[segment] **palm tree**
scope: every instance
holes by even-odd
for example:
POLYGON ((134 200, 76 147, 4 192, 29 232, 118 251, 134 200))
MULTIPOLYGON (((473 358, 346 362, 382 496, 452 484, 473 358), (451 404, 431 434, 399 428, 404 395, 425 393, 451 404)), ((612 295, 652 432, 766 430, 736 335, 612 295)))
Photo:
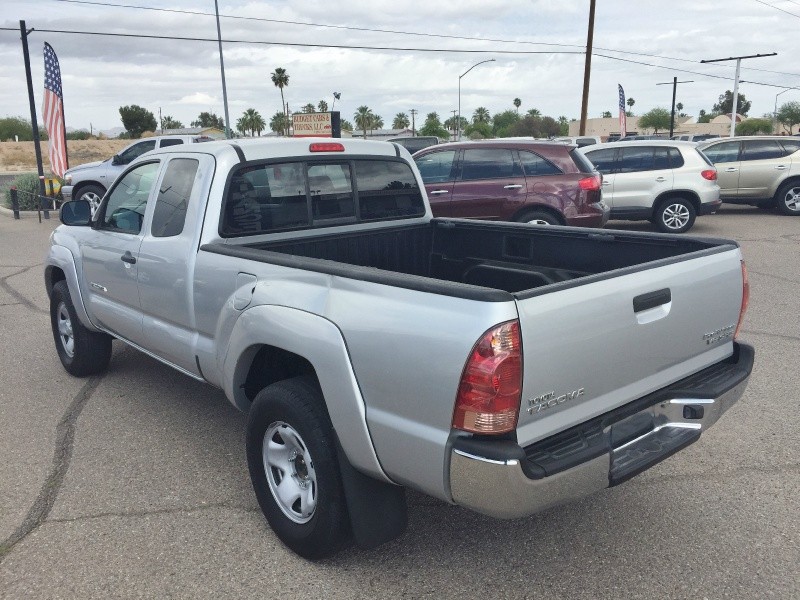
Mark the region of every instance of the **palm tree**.
POLYGON ((513 103, 516 109, 518 115, 519 108, 521 105, 521 99, 517 97, 513 101, 513 103))
POLYGON ((370 120, 370 132, 374 131, 376 129, 380 129, 384 127, 384 122, 381 116, 373 114, 370 120))
POLYGON ((534 108, 527 110, 527 116, 534 117, 541 117, 541 113, 538 109, 534 108))
POLYGON ((308 103, 302 107, 301 110, 304 113, 314 113, 315 111, 315 107, 313 103, 308 103))
POLYGON ((631 113, 631 115, 628 116, 632 116, 632 109, 633 105, 635 104, 635 100, 633 97, 629 97, 626 102, 629 108, 629 112, 631 113))
POLYGON ((236 122, 236 127, 237 131, 241 133, 242 135, 246 135, 248 129, 248 125, 246 115, 241 116, 236 122))
POLYGON ((287 129, 288 125, 288 120, 284 111, 277 111, 273 116, 270 121, 270 128, 274 133, 284 134, 287 129))
POLYGON ((370 129, 373 114, 370 108, 362 104, 357 110, 354 116, 355 125, 362 130, 364 139, 366 139, 367 129, 370 129))
POLYGON ((490 114, 487 108, 483 107, 478 107, 474 112, 472 117, 473 123, 482 123, 490 121, 490 114))
POLYGON ((258 131, 258 135, 265 127, 264 121, 259 112, 253 108, 248 108, 243 114, 242 118, 237 122, 237 129, 239 128, 239 121, 244 125, 245 129, 250 131, 251 138, 258 131))
POLYGON ((164 116, 162 120, 162 125, 161 130, 169 129, 179 129, 183 128, 183 124, 179 121, 170 116, 164 116))
POLYGON ((284 98, 283 89, 289 85, 289 76, 285 69, 281 68, 276 68, 274 72, 271 75, 271 79, 274 85, 279 88, 281 94, 282 106, 282 111, 285 117, 284 122, 286 128, 285 132, 288 136, 288 116, 286 113, 286 104, 284 98))
POLYGON ((349 121, 345 119, 341 119, 341 128, 343 131, 347 131, 352 132, 353 130, 353 126, 349 121))
POLYGON ((401 113, 397 113, 393 120, 392 127, 394 129, 404 129, 409 127, 410 123, 408 116, 403 112, 399 112, 401 113))
POLYGON ((266 128, 266 123, 264 119, 257 110, 252 117, 251 124, 250 122, 251 132, 256 132, 256 135, 261 136, 261 132, 266 128))

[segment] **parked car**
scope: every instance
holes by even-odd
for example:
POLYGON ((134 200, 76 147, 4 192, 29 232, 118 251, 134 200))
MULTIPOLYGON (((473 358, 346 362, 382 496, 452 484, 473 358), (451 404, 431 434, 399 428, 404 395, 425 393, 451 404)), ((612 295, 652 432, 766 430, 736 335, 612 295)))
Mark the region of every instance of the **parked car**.
POLYGON ((415 136, 413 137, 401 137, 391 138, 386 141, 395 143, 404 147, 412 154, 423 149, 440 143, 439 137, 433 136, 415 136))
POLYGON ((720 190, 716 180, 717 171, 704 155, 696 149, 696 144, 689 142, 662 140, 648 140, 610 143, 580 150, 603 175, 604 199, 611 209, 611 219, 638 220, 648 219, 661 231, 667 233, 684 233, 693 226, 696 216, 712 214, 720 207, 720 190))
POLYGON ((138 140, 129 145, 117 154, 106 160, 87 163, 68 169, 64 175, 65 185, 60 189, 65 202, 74 199, 88 200, 94 211, 98 207, 101 199, 108 188, 127 165, 146 152, 156 149, 177 145, 211 141, 211 137, 198 135, 170 135, 168 136, 156 136, 138 140))
POLYGON ((698 147, 718 169, 721 200, 726 203, 755 205, 761 208, 776 208, 785 215, 800 215, 800 140, 793 137, 783 136, 743 136, 701 143, 698 147))
POLYGON ((628 135, 622 138, 618 137, 612 141, 621 142, 629 142, 647 140, 664 140, 668 139, 666 135, 628 135))
POLYGON ((720 137, 719 135, 715 134, 681 134, 672 136, 671 140, 689 141, 698 142, 707 140, 712 139, 716 139, 720 137))
POLYGON ((554 141, 563 142, 576 145, 578 147, 582 147, 601 143, 601 140, 599 136, 569 136, 567 137, 557 137, 552 140, 554 141))
POLYGON ((420 151, 413 156, 425 185, 434 216, 513 221, 539 224, 602 227, 608 219, 608 207, 602 200, 600 176, 574 146, 556 142, 539 142, 519 140, 486 140, 488 141, 448 143, 420 151))

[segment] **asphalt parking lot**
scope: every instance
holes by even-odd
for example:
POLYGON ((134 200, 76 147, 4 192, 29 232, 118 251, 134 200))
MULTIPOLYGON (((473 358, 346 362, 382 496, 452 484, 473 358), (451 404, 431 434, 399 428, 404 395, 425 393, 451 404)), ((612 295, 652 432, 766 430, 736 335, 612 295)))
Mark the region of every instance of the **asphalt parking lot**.
MULTIPOLYGON (((251 489, 244 453, 244 419, 222 395, 117 342, 109 373, 82 381, 64 373, 53 347, 41 270, 49 233, 58 221, 38 223, 35 214, 17 221, 0 214, 0 339, 3 347, 0 387, 0 598, 176 597, 403 598, 800 598, 800 434, 797 358, 800 354, 800 219, 736 206, 698 220, 691 234, 733 238, 742 243, 753 292, 742 339, 756 345, 756 364, 746 395, 695 445, 625 484, 579 502, 519 521, 498 521, 416 494, 410 494, 409 529, 401 538, 370 552, 352 549, 324 562, 310 563, 285 550, 265 523, 251 489)), ((611 223, 610 228, 647 230, 646 224, 611 223)))

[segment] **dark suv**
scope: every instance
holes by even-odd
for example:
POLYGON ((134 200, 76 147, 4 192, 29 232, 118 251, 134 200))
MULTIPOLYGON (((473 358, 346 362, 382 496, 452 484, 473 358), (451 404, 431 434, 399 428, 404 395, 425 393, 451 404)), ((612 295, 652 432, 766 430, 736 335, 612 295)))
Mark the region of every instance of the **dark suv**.
POLYGON ((575 146, 559 143, 498 140, 441 144, 415 153, 414 158, 424 181, 434 216, 514 221, 540 224, 602 227, 608 219, 610 209, 602 202, 601 178, 588 160, 576 151, 575 146))

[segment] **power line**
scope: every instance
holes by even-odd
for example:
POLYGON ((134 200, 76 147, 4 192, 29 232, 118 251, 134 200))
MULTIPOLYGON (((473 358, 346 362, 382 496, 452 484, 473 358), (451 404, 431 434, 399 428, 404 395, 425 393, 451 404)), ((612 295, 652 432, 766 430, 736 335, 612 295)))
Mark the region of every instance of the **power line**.
POLYGON ((768 3, 762 0, 754 0, 757 2, 763 5, 774 9, 785 13, 795 17, 800 18, 800 15, 796 14, 774 5, 768 3))
MULTIPOLYGON (((219 14, 220 18, 301 26, 326 28, 373 33, 383 33, 397 35, 405 35, 466 41, 489 42, 575 48, 585 51, 585 45, 526 41, 528 40, 513 40, 497 38, 485 38, 421 32, 327 24, 301 21, 295 21, 227 14, 219 14)), ((173 9, 127 4, 120 4, 95 0, 54 0, 59 2, 84 5, 134 9, 190 15, 216 17, 214 13, 181 9, 173 9)), ((594 47, 598 50, 622 54, 697 64, 695 60, 608 48, 594 47)), ((751 70, 791 76, 800 77, 800 73, 791 73, 755 68, 747 68, 751 70)), ((492 49, 486 52, 497 52, 492 49)), ((730 67, 719 65, 725 68, 730 67)))

